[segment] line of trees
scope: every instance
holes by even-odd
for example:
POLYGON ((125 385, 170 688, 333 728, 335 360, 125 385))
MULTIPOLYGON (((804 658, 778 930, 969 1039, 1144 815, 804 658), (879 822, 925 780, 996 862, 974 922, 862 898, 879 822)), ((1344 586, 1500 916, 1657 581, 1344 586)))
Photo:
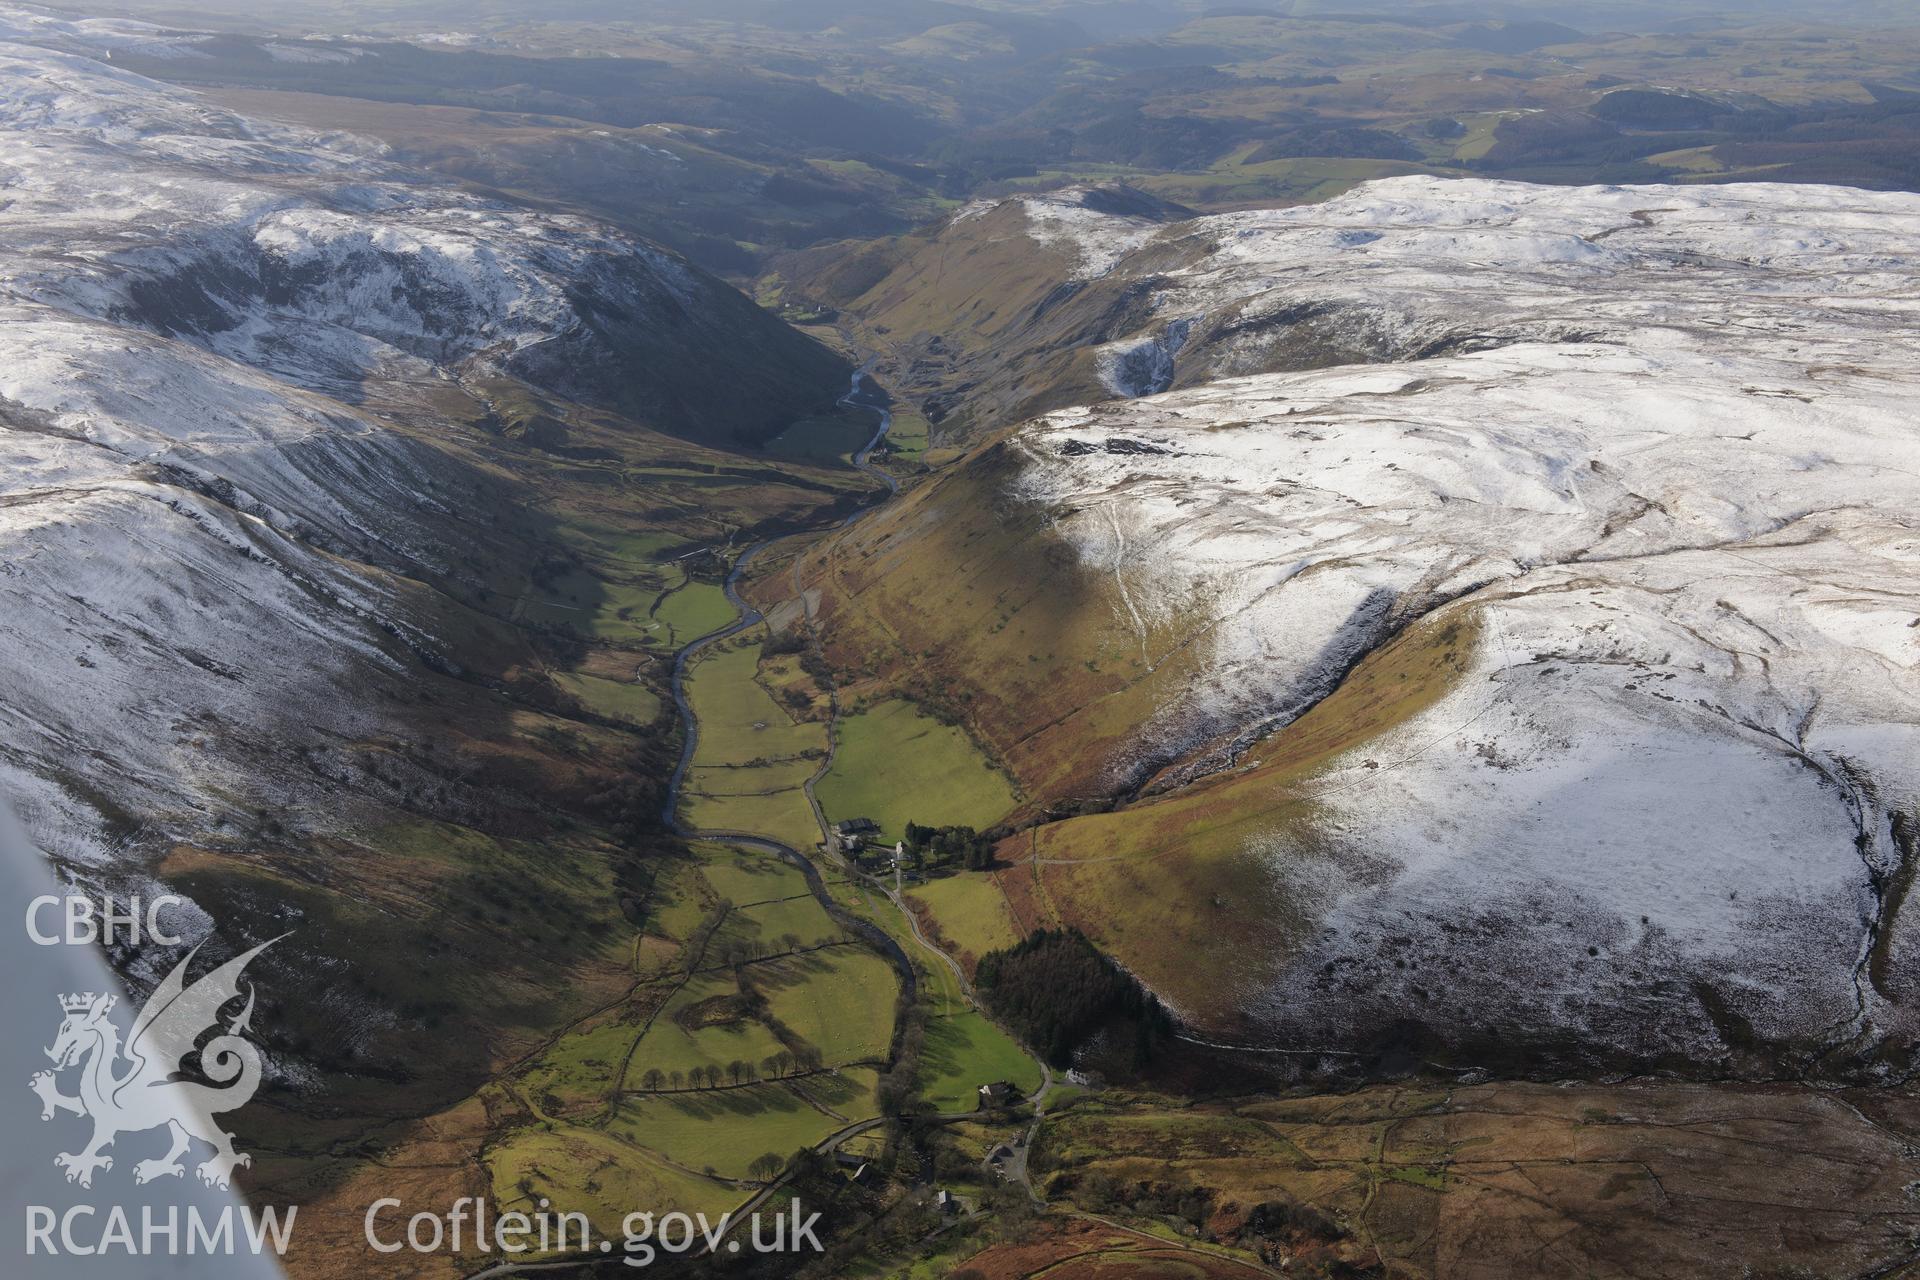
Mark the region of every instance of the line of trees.
POLYGON ((780 1050, 756 1063, 737 1058, 725 1064, 701 1064, 685 1070, 650 1068, 641 1076, 641 1087, 645 1092, 681 1091, 719 1088, 724 1084, 739 1085, 761 1081, 775 1081, 824 1070, 824 1056, 813 1046, 804 1046, 796 1050, 780 1050))
MULTIPOLYGON (((791 931, 772 939, 729 939, 717 945, 708 963, 712 965, 732 967, 800 951, 805 940, 791 931)), ((845 931, 821 938, 813 946, 817 948, 848 944, 855 940, 845 931)))
POLYGON ((912 1109, 926 1029, 926 1015, 924 1007, 907 999, 903 991, 896 999, 894 1011, 897 1039, 893 1060, 878 1082, 877 1095, 882 1114, 893 1120, 912 1109))

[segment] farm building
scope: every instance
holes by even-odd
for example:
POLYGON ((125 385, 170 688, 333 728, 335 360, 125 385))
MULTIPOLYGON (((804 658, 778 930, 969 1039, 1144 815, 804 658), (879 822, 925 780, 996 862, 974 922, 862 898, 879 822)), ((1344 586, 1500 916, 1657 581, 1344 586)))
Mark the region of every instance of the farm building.
POLYGON ((856 853, 864 847, 867 835, 879 832, 878 824, 869 818, 860 817, 840 821, 834 825, 832 833, 832 845, 837 851, 845 853, 856 853))

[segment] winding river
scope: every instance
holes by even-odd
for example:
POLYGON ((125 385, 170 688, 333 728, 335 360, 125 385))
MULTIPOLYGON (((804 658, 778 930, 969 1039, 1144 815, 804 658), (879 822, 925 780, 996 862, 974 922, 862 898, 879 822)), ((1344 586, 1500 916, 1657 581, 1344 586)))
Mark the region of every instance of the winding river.
MULTIPOLYGON (((677 807, 698 746, 699 725, 685 687, 692 660, 705 648, 762 622, 762 614, 739 595, 738 584, 754 559, 780 539, 770 539, 748 547, 735 562, 723 584, 727 598, 739 612, 735 622, 693 640, 676 653, 671 675, 671 694, 684 731, 683 748, 669 784, 663 816, 668 827, 686 838, 711 841, 751 852, 777 857, 800 870, 813 897, 836 923, 861 938, 890 961, 901 977, 903 994, 910 1004, 918 999, 918 974, 900 942, 876 925, 854 915, 831 896, 815 862, 798 849, 766 837, 743 832, 694 829, 680 818, 677 807)), ((874 411, 878 417, 875 433, 852 458, 854 466, 886 485, 885 499, 862 506, 822 533, 844 528, 874 512, 899 491, 899 481, 868 460, 892 427, 890 410, 859 399, 868 374, 864 367, 853 374, 851 386, 839 404, 874 411)), ((589 1254, 534 1263, 497 1263, 471 1275, 467 1280, 495 1280, 504 1276, 596 1267, 608 1261, 604 1256, 589 1254)), ((741 1223, 783 1184, 783 1178, 767 1184, 728 1219, 741 1223)), ((658 1260, 661 1274, 679 1274, 705 1257, 705 1251, 658 1260)), ((829 1138, 827 1146, 881 1122, 873 1120, 852 1125, 829 1138)), ((1043 1063, 1044 1083, 1034 1100, 1042 1107, 1053 1076, 1043 1063)), ((958 971, 952 959, 923 941, 924 945, 958 971)), ((898 1053, 902 1025, 895 1024, 893 1053, 898 1053)), ((918 927, 909 913, 905 918, 918 937, 918 927)))
MULTIPOLYGON (((738 593, 738 584, 754 559, 780 539, 771 539, 752 545, 737 558, 724 583, 726 597, 739 613, 735 622, 693 640, 677 652, 671 675, 671 694, 684 731, 683 747, 669 784, 663 815, 668 826, 685 837, 703 839, 778 857, 802 872, 811 893, 831 918, 885 955, 899 972, 907 1001, 917 999, 918 975, 899 942, 877 926, 852 914, 831 896, 815 863, 798 849, 765 837, 742 832, 697 830, 682 821, 678 811, 684 783, 698 749, 699 725, 685 687, 692 660, 704 649, 760 623, 764 616, 738 593)), ((854 372, 848 393, 838 403, 848 407, 869 409, 879 416, 874 434, 852 458, 853 466, 885 483, 887 499, 898 493, 899 481, 868 460, 892 427, 890 409, 861 401, 861 389, 868 376, 865 367, 854 372)), ((886 499, 860 507, 831 528, 841 529, 875 512, 886 499)))

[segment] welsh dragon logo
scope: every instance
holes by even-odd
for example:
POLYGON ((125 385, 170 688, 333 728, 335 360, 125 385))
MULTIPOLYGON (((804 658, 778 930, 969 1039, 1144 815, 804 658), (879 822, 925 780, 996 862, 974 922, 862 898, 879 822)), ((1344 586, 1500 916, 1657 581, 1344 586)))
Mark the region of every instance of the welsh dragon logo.
POLYGON ((109 1016, 118 999, 111 994, 79 993, 59 997, 64 1017, 53 1045, 45 1051, 55 1069, 34 1073, 29 1085, 41 1100, 43 1121, 65 1111, 92 1119, 92 1137, 79 1152, 55 1156, 68 1181, 90 1188, 95 1170, 111 1170, 114 1160, 103 1152, 120 1136, 166 1127, 172 1144, 162 1157, 140 1160, 133 1168, 137 1184, 185 1173, 181 1160, 196 1139, 214 1148, 212 1156, 195 1167, 198 1178, 209 1186, 226 1189, 236 1166, 251 1166, 251 1157, 237 1151, 213 1117, 246 1105, 262 1080, 260 1051, 242 1034, 249 1029, 254 1003, 252 985, 247 985, 245 1006, 224 1028, 196 1051, 201 1072, 212 1084, 174 1079, 181 1063, 208 1030, 219 1030, 220 1009, 239 996, 241 971, 276 938, 243 953, 187 986, 185 974, 199 948, 194 948, 158 986, 134 1020, 123 1046, 121 1030, 109 1016), (77 1097, 60 1092, 58 1075, 74 1067, 79 1071, 77 1097))

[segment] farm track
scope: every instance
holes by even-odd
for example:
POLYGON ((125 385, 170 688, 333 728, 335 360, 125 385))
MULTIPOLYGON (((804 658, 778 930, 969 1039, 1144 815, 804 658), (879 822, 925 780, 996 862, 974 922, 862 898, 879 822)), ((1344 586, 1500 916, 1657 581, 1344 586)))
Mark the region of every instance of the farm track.
MULTIPOLYGON (((705 649, 764 622, 764 615, 739 594, 738 585, 755 558, 792 534, 749 546, 735 561, 722 586, 726 597, 739 613, 734 622, 690 641, 676 652, 669 682, 675 708, 684 729, 683 747, 670 780, 662 816, 667 826, 682 837, 727 845, 747 852, 771 855, 800 871, 813 897, 830 918, 882 954, 898 972, 908 1004, 918 1001, 919 972, 899 940, 879 926, 854 914, 832 897, 815 860, 788 844, 758 834, 721 829, 697 829, 684 822, 677 811, 699 742, 699 724, 685 685, 693 660, 705 649)), ((884 483, 886 497, 855 510, 826 532, 838 531, 876 512, 899 491, 899 480, 868 461, 891 427, 892 415, 886 408, 859 400, 865 369, 856 371, 842 405, 872 409, 879 418, 874 436, 852 458, 853 466, 884 483)), ((471 1274, 467 1280, 495 1280, 503 1276, 588 1269, 608 1262, 606 1254, 590 1252, 573 1257, 526 1263, 500 1263, 471 1274)), ((861 875, 899 910, 916 942, 952 972, 966 1001, 977 1008, 971 984, 955 959, 927 938, 899 895, 871 877, 861 875)), ((802 787, 826 844, 828 822, 813 786, 833 765, 839 711, 837 692, 830 688, 831 710, 827 755, 802 787)), ((784 1173, 758 1189, 731 1214, 722 1240, 776 1194, 787 1181, 784 1173)), ((851 1138, 885 1124, 882 1116, 850 1123, 816 1144, 816 1151, 831 1152, 851 1138)), ((1027 1100, 1037 1112, 1025 1136, 1030 1144, 1044 1116, 1044 1102, 1054 1083, 1053 1071, 1041 1062, 1042 1084, 1027 1100)), ((962 1120, 975 1112, 936 1113, 935 1120, 962 1120)), ((1021 1168, 1019 1180, 1039 1204, 1021 1168)), ((686 1261, 697 1260, 703 1253, 686 1255, 686 1261)))

